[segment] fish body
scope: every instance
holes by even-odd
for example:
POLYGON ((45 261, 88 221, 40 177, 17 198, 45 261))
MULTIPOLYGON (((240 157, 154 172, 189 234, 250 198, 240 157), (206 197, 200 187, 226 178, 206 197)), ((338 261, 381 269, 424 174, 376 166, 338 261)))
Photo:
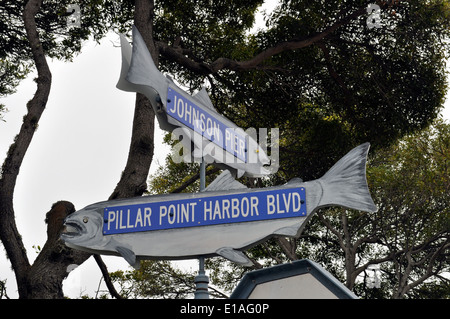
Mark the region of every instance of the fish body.
POLYGON ((370 145, 366 143, 355 148, 342 158, 320 179, 304 182, 299 179, 294 179, 282 186, 254 189, 249 189, 235 180, 229 171, 225 171, 210 184, 204 192, 194 193, 168 194, 100 202, 86 207, 68 216, 65 221, 65 232, 60 236, 67 246, 96 254, 117 255, 124 257, 132 266, 138 268, 140 259, 184 259, 215 256, 219 255, 242 265, 251 266, 252 262, 241 252, 276 235, 298 237, 306 223, 318 208, 335 205, 368 212, 376 211, 376 207, 371 198, 366 181, 365 173, 366 157, 370 145))
POLYGON ((236 176, 262 177, 273 173, 269 166, 271 162, 265 151, 256 141, 256 134, 248 134, 234 123, 216 111, 204 87, 194 95, 190 95, 175 84, 170 78, 163 75, 157 68, 137 28, 133 25, 133 46, 131 47, 126 38, 121 34, 122 65, 120 77, 116 86, 121 90, 142 93, 149 99, 155 112, 160 128, 175 134, 186 150, 194 149, 188 154, 184 154, 190 161, 204 158, 208 164, 214 161, 216 165, 229 170, 236 176))

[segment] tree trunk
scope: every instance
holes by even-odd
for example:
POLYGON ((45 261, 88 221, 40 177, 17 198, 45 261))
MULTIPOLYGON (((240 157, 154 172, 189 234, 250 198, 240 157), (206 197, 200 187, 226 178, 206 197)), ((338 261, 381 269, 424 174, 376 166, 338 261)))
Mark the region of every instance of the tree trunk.
POLYGON ((90 254, 69 248, 63 243, 60 237, 63 227, 64 220, 67 216, 75 211, 73 204, 65 201, 61 201, 54 204, 46 216, 47 230, 47 240, 45 244, 31 268, 28 274, 27 283, 27 294, 25 297, 31 299, 60 299, 64 297, 63 293, 62 284, 63 279, 66 278, 69 272, 89 258, 90 254))
POLYGON ((6 158, 2 167, 2 174, 0 180, 0 236, 15 273, 19 294, 22 298, 27 296, 27 275, 30 269, 30 266, 22 240, 15 223, 15 215, 13 207, 13 198, 14 190, 22 161, 34 135, 39 120, 45 108, 51 88, 51 73, 46 61, 45 56, 37 31, 35 16, 42 4, 42 0, 29 0, 26 5, 23 14, 23 19, 32 54, 36 67, 38 75, 37 80, 37 89, 33 98, 28 102, 27 106, 28 112, 24 118, 19 134, 15 137, 15 142, 11 145, 6 158))
POLYGON ((109 199, 123 198, 141 196, 147 188, 147 179, 153 156, 154 140, 154 123, 155 115, 152 107, 148 99, 139 92, 136 96, 135 110, 133 122, 132 135, 127 163, 124 171, 114 191, 110 196, 109 199))
MULTIPOLYGON (((136 98, 131 141, 128 158, 125 169, 114 191, 111 195, 109 199, 123 198, 130 197, 141 196, 147 188, 147 179, 154 152, 154 128, 155 114, 150 102, 144 95, 137 93, 136 98)), ((156 65, 158 65, 158 52, 153 37, 153 12, 154 4, 152 0, 135 0, 134 24, 139 30, 156 65)))
MULTIPOLYGON (((64 218, 75 210, 72 204, 68 202, 59 202, 55 204, 47 215, 48 231, 48 238, 46 243, 33 265, 29 263, 23 243, 15 223, 15 215, 13 207, 13 196, 16 182, 23 159, 30 144, 40 118, 46 106, 51 86, 51 73, 45 58, 45 53, 39 39, 35 18, 42 4, 42 0, 31 0, 26 3, 23 15, 25 28, 38 75, 37 82, 37 89, 33 98, 27 105, 28 112, 24 118, 20 131, 9 150, 1 171, 0 182, 0 237, 15 274, 20 298, 63 298, 62 282, 72 268, 84 262, 91 255, 68 248, 59 238, 63 225, 64 218), (68 269, 71 264, 75 266, 68 269)), ((142 94, 137 94, 136 101, 132 137, 127 165, 117 186, 110 198, 114 198, 140 196, 146 189, 146 182, 153 155, 154 139, 154 113, 149 101, 142 94)), ((136 4, 135 21, 156 61, 158 54, 153 41, 152 32, 153 1, 139 0, 136 4)))

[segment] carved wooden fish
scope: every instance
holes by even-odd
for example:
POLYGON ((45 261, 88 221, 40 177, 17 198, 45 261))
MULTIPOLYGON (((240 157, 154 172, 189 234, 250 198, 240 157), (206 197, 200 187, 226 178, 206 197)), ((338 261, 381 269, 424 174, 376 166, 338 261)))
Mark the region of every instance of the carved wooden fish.
POLYGON ((216 111, 204 87, 194 95, 190 95, 175 84, 170 78, 163 75, 156 66, 139 31, 133 25, 133 46, 131 47, 125 37, 121 35, 122 63, 121 74, 116 87, 122 90, 142 93, 149 99, 155 112, 160 128, 182 137, 180 143, 188 150, 192 151, 185 155, 189 160, 196 159, 204 158, 207 163, 215 162, 216 165, 229 170, 236 176, 262 177, 273 173, 273 168, 277 169, 277 163, 272 163, 266 153, 264 145, 257 145, 256 134, 248 134, 234 123, 216 111))
POLYGON ((86 207, 68 216, 65 221, 65 229, 61 237, 67 246, 97 254, 119 255, 126 259, 133 267, 139 267, 139 259, 185 259, 219 255, 240 264, 249 266, 253 263, 241 252, 275 235, 298 237, 306 223, 318 208, 337 205, 352 209, 370 212, 377 210, 368 190, 365 171, 369 143, 365 143, 353 149, 342 158, 321 178, 306 183, 296 178, 282 186, 254 189, 249 189, 234 179, 229 171, 225 171, 210 184, 204 192, 196 193, 167 194, 100 202, 86 207))

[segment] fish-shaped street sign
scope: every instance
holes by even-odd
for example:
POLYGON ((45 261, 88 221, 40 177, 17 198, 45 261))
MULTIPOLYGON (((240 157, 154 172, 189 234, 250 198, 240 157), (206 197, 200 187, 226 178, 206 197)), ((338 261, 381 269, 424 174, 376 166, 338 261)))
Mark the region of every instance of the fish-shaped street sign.
POLYGON ((283 186, 255 189, 249 189, 234 179, 229 171, 225 171, 214 180, 203 192, 156 195, 100 202, 86 207, 68 216, 65 221, 65 229, 61 236, 67 246, 97 254, 119 255, 126 259, 133 267, 139 267, 139 259, 183 259, 214 256, 219 255, 240 264, 249 266, 253 263, 241 252, 275 235, 298 237, 306 223, 318 208, 335 205, 368 212, 376 211, 376 207, 370 195, 366 180, 365 169, 369 143, 365 143, 353 149, 342 158, 321 178, 307 182, 295 178, 283 186))
POLYGON ((204 158, 208 163, 214 162, 217 166, 231 170, 235 176, 263 177, 273 173, 264 166, 271 164, 269 157, 252 136, 215 110, 205 88, 203 88, 193 96, 184 91, 169 78, 163 75, 156 66, 139 31, 133 25, 133 46, 131 47, 126 38, 121 34, 122 65, 120 77, 116 87, 122 90, 142 93, 149 99, 153 107, 161 129, 171 132, 175 132, 177 136, 182 136, 181 142, 186 150, 191 150, 191 142, 194 147, 191 153, 182 155, 196 159, 204 158))

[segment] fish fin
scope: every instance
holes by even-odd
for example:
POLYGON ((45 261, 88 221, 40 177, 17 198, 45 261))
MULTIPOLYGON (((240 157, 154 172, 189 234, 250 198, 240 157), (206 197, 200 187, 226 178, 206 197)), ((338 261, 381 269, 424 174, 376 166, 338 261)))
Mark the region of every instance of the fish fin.
POLYGON ((318 206, 323 206, 338 205, 352 209, 370 212, 377 212, 377 207, 373 201, 369 191, 366 179, 366 163, 367 155, 370 145, 369 143, 364 143, 354 148, 343 157, 322 177, 318 180, 323 188, 323 194, 318 206))
POLYGON ((290 237, 296 237, 299 229, 298 225, 297 227, 284 227, 277 230, 272 234, 276 235, 280 235, 290 237))
POLYGON ((133 267, 136 269, 139 269, 140 267, 140 263, 137 259, 135 253, 131 250, 127 248, 122 246, 118 246, 117 248, 116 246, 116 251, 133 267))
POLYGON ((235 180, 229 170, 225 170, 204 190, 207 191, 230 190, 233 189, 242 189, 247 188, 246 186, 235 180))
POLYGON ((253 266, 253 262, 242 252, 234 249, 230 247, 222 247, 216 251, 216 255, 217 254, 229 260, 244 266, 248 267, 253 266))
POLYGON ((300 178, 298 177, 294 177, 296 178, 293 178, 286 183, 286 185, 294 185, 302 183, 304 181, 300 178))
POLYGON ((216 111, 204 86, 203 88, 192 97, 194 97, 203 103, 204 105, 213 110, 216 111))
POLYGON ((237 169, 237 177, 239 178, 243 176, 246 172, 246 171, 241 169, 237 169))

